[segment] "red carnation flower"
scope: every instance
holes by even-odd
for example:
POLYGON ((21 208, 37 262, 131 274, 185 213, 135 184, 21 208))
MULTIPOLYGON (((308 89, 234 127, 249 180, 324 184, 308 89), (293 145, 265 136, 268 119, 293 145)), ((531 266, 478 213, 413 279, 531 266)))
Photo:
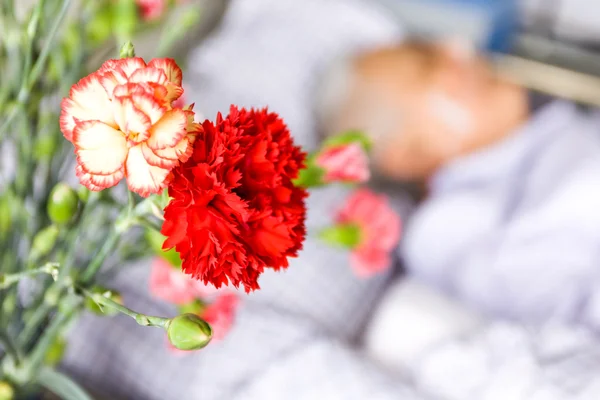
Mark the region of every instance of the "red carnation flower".
POLYGON ((281 269, 288 266, 287 257, 294 257, 301 248, 305 235, 305 198, 308 192, 292 184, 304 164, 306 155, 293 142, 286 126, 277 114, 261 110, 240 110, 232 106, 229 114, 224 120, 219 113, 216 124, 206 121, 203 125, 204 131, 195 143, 193 153, 187 162, 175 168, 169 190, 171 200, 165 210, 162 232, 167 238, 162 248, 175 248, 182 257, 182 270, 207 284, 211 283, 217 288, 230 283, 237 287, 242 283, 248 292, 259 288, 257 280, 265 268, 281 269))

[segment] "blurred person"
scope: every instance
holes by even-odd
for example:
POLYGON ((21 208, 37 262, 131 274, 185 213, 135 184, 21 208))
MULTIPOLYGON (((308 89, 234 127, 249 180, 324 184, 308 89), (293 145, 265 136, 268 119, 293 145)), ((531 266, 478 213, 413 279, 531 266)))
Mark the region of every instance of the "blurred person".
MULTIPOLYGON (((130 319, 121 316, 111 319, 88 315, 73 329, 64 367, 75 377, 107 398, 157 400, 185 399, 338 400, 484 399, 483 393, 498 393, 495 386, 509 387, 510 375, 505 371, 517 371, 540 393, 566 393, 575 385, 565 388, 559 385, 564 375, 577 377, 576 387, 585 388, 594 380, 578 371, 556 371, 557 363, 574 358, 595 344, 594 339, 581 339, 571 331, 557 342, 575 342, 579 352, 570 351, 562 358, 564 347, 557 346, 556 331, 536 335, 511 326, 475 325, 460 342, 454 335, 412 363, 409 371, 398 375, 379 366, 361 347, 362 335, 372 315, 380 315, 380 296, 385 295, 391 275, 383 274, 367 280, 355 278, 346 254, 309 237, 301 254, 284 273, 264 273, 261 279, 261 291, 242 297, 240 309, 229 335, 198 352, 184 355, 174 354, 167 348, 164 331, 146 330, 142 339, 130 319), (542 342, 541 337, 548 338, 544 353, 530 344, 542 342), (93 368, 80 361, 94 359, 93 368), (548 359, 536 360, 537 354, 543 354, 548 359), (532 362, 524 365, 522 355, 532 362), (505 378, 493 381, 490 377, 505 378)), ((314 107, 314 90, 318 75, 333 58, 391 44, 399 39, 401 33, 396 24, 370 2, 350 0, 234 0, 221 27, 190 56, 185 93, 205 115, 212 116, 218 111, 226 112, 231 102, 248 107, 267 106, 285 119, 297 141, 310 149, 318 145, 314 107)), ((149 265, 133 265, 107 281, 107 285, 120 290, 127 305, 133 308, 162 315, 175 314, 173 307, 152 298, 147 289, 149 265)), ((345 187, 331 187, 313 193, 309 201, 308 228, 326 226, 347 192, 345 187)), ((404 217, 411 211, 411 200, 399 192, 393 203, 404 217)), ((398 314, 405 332, 397 333, 397 342, 410 332, 411 321, 398 314)), ((600 365, 600 354, 591 352, 586 365, 600 365)))
POLYGON ((451 40, 438 42, 410 42, 364 54, 333 69, 321 100, 328 133, 361 128, 373 138, 373 165, 380 174, 392 180, 421 182, 425 189, 423 199, 407 227, 400 252, 409 277, 397 283, 389 290, 369 330, 368 345, 378 358, 398 368, 406 367, 427 348, 450 337, 471 331, 490 318, 502 318, 536 326, 549 322, 575 324, 594 329, 600 328, 600 210, 600 120, 597 112, 586 112, 572 104, 529 93, 523 88, 498 75, 485 60, 464 42, 451 40), (419 327, 407 338, 406 324, 419 327))

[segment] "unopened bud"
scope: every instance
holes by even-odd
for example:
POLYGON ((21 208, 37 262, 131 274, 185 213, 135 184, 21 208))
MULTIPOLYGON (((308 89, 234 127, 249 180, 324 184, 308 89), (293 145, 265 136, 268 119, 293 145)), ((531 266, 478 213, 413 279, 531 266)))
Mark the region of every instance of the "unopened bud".
POLYGON ((78 211, 79 199, 77 193, 71 187, 64 183, 58 183, 51 192, 48 202, 47 211, 51 221, 56 224, 65 224, 73 220, 78 211))
POLYGON ((59 235, 59 230, 57 226, 51 225, 38 232, 35 236, 33 240, 30 256, 32 263, 38 260, 46 255, 51 252, 54 247, 59 235))
POLYGON ((126 41, 123 45, 120 50, 120 58, 130 58, 135 57, 135 50, 133 45, 131 41, 126 41))
POLYGON ((196 315, 187 313, 180 315, 172 319, 169 323, 167 330, 168 337, 171 344, 176 348, 180 350, 197 350, 207 346, 212 337, 212 330, 209 324, 196 315))
POLYGON ((0 381, 0 400, 13 400, 15 395, 13 387, 7 382, 5 381, 0 381))

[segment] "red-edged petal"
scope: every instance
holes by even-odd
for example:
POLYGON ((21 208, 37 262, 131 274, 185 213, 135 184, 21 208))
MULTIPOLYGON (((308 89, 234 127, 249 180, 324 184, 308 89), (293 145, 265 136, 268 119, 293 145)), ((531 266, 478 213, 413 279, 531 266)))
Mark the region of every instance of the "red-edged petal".
POLYGON ((98 120, 113 126, 115 122, 113 117, 110 99, 100 81, 101 75, 94 73, 82 79, 70 89, 70 97, 72 101, 78 106, 74 108, 72 103, 71 106, 70 116, 82 120, 86 120, 91 119, 98 120))
POLYGON ((167 94, 165 98, 167 102, 171 103, 179 98, 183 95, 184 91, 185 90, 181 87, 172 83, 167 83, 165 86, 167 90, 167 94))
POLYGON ((149 94, 145 93, 134 93, 131 97, 133 100, 135 106, 150 118, 151 124, 157 123, 163 116, 166 113, 167 109, 161 105, 161 104, 156 98, 149 94))
POLYGON ((109 175, 94 175, 86 172, 81 165, 77 165, 76 170, 76 174, 82 184, 92 191, 100 191, 107 188, 115 186, 124 176, 124 170, 123 168, 109 175))
POLYGON ((164 158, 157 155, 146 143, 142 143, 140 146, 145 159, 150 165, 158 167, 167 169, 171 169, 178 165, 178 160, 174 159, 164 158))
POLYGON ((176 146, 162 149, 153 150, 153 153, 162 158, 170 160, 177 160, 182 163, 187 161, 193 153, 193 148, 192 143, 187 135, 176 146))
POLYGON ((170 173, 170 169, 166 169, 150 165, 144 157, 141 145, 138 145, 131 148, 125 165, 128 187, 134 192, 144 197, 161 192, 168 183, 170 173))
POLYGON ((150 136, 147 141, 149 146, 153 149, 163 149, 174 146, 182 140, 182 139, 187 133, 186 127, 188 122, 187 117, 184 111, 179 109, 174 109, 165 113, 159 121, 153 125, 150 131, 150 136))
POLYGON ((69 98, 64 98, 61 103, 60 128, 64 136, 67 140, 72 141, 73 131, 76 125, 75 119, 80 120, 85 120, 94 119, 94 116, 90 110, 82 107, 69 98))
POLYGON ((157 68, 163 70, 165 73, 169 82, 173 83, 178 86, 181 86, 182 82, 182 71, 175 61, 170 58, 160 58, 151 60, 148 64, 149 67, 157 68))
POLYGON ((73 142, 76 147, 77 160, 85 172, 98 175, 107 175, 112 174, 122 168, 127 156, 127 143, 123 133, 99 121, 85 121, 78 124, 74 130, 73 135, 73 142))
POLYGON ((152 125, 151 124, 150 119, 145 113, 135 106, 131 97, 119 97, 114 101, 115 109, 115 119, 121 130, 128 135, 128 139, 133 141, 134 143, 138 143, 147 139, 149 134, 148 132, 152 125))
POLYGON ((167 84, 168 80, 166 75, 161 69, 147 67, 136 70, 129 78, 129 82, 133 83, 152 82, 161 85, 167 84))
POLYGON ((118 66, 125 74, 128 78, 139 69, 146 68, 146 63, 142 58, 138 57, 131 57, 133 58, 119 59, 118 62, 118 66))

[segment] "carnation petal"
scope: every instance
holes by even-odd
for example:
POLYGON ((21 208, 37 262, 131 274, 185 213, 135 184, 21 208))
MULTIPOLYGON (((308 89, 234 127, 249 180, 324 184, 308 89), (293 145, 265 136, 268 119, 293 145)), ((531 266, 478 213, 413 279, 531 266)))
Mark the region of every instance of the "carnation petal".
POLYGON ((160 103, 155 97, 149 94, 145 93, 134 93, 131 97, 136 107, 149 117, 151 124, 157 123, 163 116, 167 110, 160 103))
POLYGON ((115 100, 115 119, 122 132, 123 132, 129 135, 134 134, 138 136, 134 138, 128 136, 129 139, 134 141, 134 143, 138 143, 147 139, 149 134, 148 132, 152 125, 151 124, 150 119, 145 113, 135 106, 131 97, 120 97, 115 100))
POLYGON ((143 156, 141 144, 130 148, 125 166, 127 178, 128 188, 146 198, 151 194, 160 193, 164 187, 168 184, 168 180, 170 169, 166 169, 150 165, 143 156))
MULTIPOLYGON (((75 118, 79 120, 85 120, 92 119, 90 116, 95 120, 101 121, 112 126, 115 124, 111 104, 109 97, 101 83, 99 74, 91 74, 81 80, 71 88, 69 96, 71 100, 68 105, 69 111, 64 118, 75 118)), ((69 126, 70 122, 65 121, 63 126, 69 126)))
POLYGON ((173 147, 169 147, 164 149, 159 149, 153 150, 153 153, 162 158, 165 158, 171 160, 177 160, 180 162, 186 162, 191 156, 193 152, 193 148, 191 143, 188 137, 184 137, 178 144, 173 147))
POLYGON ((148 145, 153 149, 164 149, 174 146, 181 141, 183 137, 187 134, 187 117, 183 110, 179 109, 174 109, 165 113, 161 119, 152 126, 148 140, 148 145))
POLYGON ((64 136, 67 140, 72 141, 73 131, 76 125, 76 120, 87 120, 94 119, 93 112, 81 106, 69 98, 64 98, 61 103, 60 128, 64 136))
POLYGON ((121 69, 129 79, 134 72, 138 70, 146 67, 145 61, 140 57, 134 57, 130 58, 122 59, 117 60, 117 67, 121 69))
POLYGON ((155 68, 147 67, 136 70, 129 78, 129 83, 134 83, 151 82, 163 85, 168 81, 166 74, 162 70, 155 68))
POLYGON ((168 81, 176 85, 181 86, 182 82, 182 71, 175 61, 170 58, 158 58, 150 61, 147 67, 157 68, 163 70, 167 77, 168 81))
POLYGON ((111 174, 107 175, 94 175, 89 173, 85 171, 81 165, 77 165, 76 170, 76 174, 80 181, 82 185, 93 191, 99 191, 116 185, 124 176, 124 172, 123 168, 111 174))
POLYGON ((86 121, 77 125, 73 134, 73 142, 76 147, 77 158, 83 169, 88 173, 106 175, 111 174, 122 168, 127 156, 127 144, 124 135, 119 131, 99 121, 86 121))
POLYGON ((178 164, 178 159, 170 159, 161 157, 154 152, 150 147, 148 147, 147 143, 141 143, 141 147, 143 155, 145 159, 150 165, 168 169, 172 169, 174 167, 178 164))

